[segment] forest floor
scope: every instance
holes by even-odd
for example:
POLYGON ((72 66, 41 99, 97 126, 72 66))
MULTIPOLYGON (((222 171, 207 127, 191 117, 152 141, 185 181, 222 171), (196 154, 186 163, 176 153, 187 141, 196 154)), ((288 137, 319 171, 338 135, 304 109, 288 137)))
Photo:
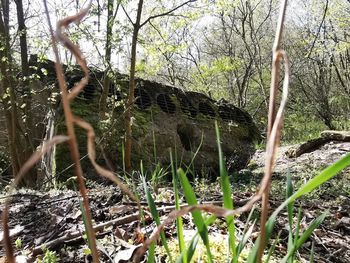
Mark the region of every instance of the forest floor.
MULTIPOLYGON (((58 190, 47 192, 30 191, 22 189, 12 196, 12 204, 10 210, 10 236, 19 262, 32 262, 37 258, 43 257, 42 250, 46 250, 45 258, 54 257, 53 250, 60 262, 91 262, 86 237, 82 234, 84 226, 77 193, 71 190, 58 190)), ((302 206, 302 228, 307 226, 314 219, 324 211, 330 211, 326 219, 297 253, 297 262, 308 262, 311 248, 314 243, 315 262, 350 262, 350 169, 348 168, 312 193, 296 201, 296 210, 302 206)), ((107 186, 91 183, 91 188, 88 193, 94 224, 98 229, 97 234, 98 248, 102 262, 127 262, 145 238, 156 227, 147 209, 147 204, 144 199, 142 204, 145 208, 145 223, 140 225, 137 206, 127 200, 116 186, 107 186)), ((285 153, 289 150, 290 146, 280 148, 271 188, 271 212, 285 199, 286 174, 291 173, 295 189, 319 172, 323 168, 337 160, 350 150, 350 142, 330 142, 312 151, 295 158, 288 158, 285 153)), ((256 191, 263 172, 264 160, 264 152, 258 150, 247 168, 231 176, 236 207, 244 204, 256 191)), ((218 181, 210 183, 203 177, 194 181, 198 201, 221 205, 222 195, 218 181)), ((209 230, 215 262, 223 262, 226 251, 224 246, 227 235, 224 220, 218 218, 209 230)), ((174 197, 171 185, 165 185, 158 189, 158 194, 154 195, 162 221, 174 208, 174 197)), ((276 250, 275 259, 285 255, 289 229, 287 218, 287 213, 283 210, 277 221, 275 237, 278 231, 280 235, 276 250)), ((176 249, 176 227, 174 223, 167 226, 165 232, 174 253, 176 249)), ((194 234, 194 225, 189 215, 184 217, 186 240, 194 234)), ((246 223, 248 214, 244 214, 235 220, 238 238, 246 223)), ((159 262, 169 262, 162 248, 157 249, 159 262)), ((257 235, 259 227, 255 226, 248 244, 252 244, 257 235)), ((4 208, 5 192, 0 199, 2 212, 4 208)), ((0 262, 5 262, 3 246, 0 253, 0 262)), ((257 218, 259 214, 259 206, 252 216, 257 218)))

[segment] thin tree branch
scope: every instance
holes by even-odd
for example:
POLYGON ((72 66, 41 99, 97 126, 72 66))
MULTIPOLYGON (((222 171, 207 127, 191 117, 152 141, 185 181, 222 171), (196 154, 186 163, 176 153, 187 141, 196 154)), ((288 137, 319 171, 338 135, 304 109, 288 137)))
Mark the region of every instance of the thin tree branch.
POLYGON ((123 5, 121 5, 122 8, 130 23, 134 26, 135 24, 132 20, 131 18, 127 12, 123 5))
POLYGON ((140 26, 140 28, 144 26, 146 24, 151 20, 156 18, 168 15, 180 8, 190 3, 196 2, 198 0, 189 0, 185 2, 176 7, 175 7, 172 9, 166 12, 156 15, 151 16, 146 19, 140 26))
MULTIPOLYGON (((324 23, 328 8, 329 2, 330 1, 326 0, 326 4, 323 15, 321 22, 319 26, 315 37, 312 44, 309 52, 307 56, 307 58, 310 58, 311 55, 315 45, 318 37, 320 33, 322 27, 324 23)), ((347 0, 349 1, 350 1, 350 0, 347 0)))

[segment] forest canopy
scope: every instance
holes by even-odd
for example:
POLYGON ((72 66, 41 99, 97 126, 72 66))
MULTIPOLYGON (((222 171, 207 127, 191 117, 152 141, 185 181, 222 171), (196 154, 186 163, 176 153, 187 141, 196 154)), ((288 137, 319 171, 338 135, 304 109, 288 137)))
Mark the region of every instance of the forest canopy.
MULTIPOLYGON (((263 127, 267 110, 268 90, 270 81, 271 47, 273 41, 279 2, 274 0, 234 1, 182 1, 148 1, 142 10, 141 23, 145 23, 139 30, 136 75, 142 78, 159 81, 189 90, 201 91, 216 99, 224 98, 237 106, 248 110, 263 127), (174 12, 166 13, 175 8, 174 12), (155 18, 147 21, 151 17, 155 18)), ((349 2, 345 0, 323 1, 308 0, 290 2, 285 24, 285 37, 284 48, 288 52, 292 65, 291 99, 289 103, 290 117, 295 121, 309 117, 324 124, 328 128, 345 128, 343 120, 349 119, 350 106, 349 37, 348 31, 350 20, 349 2)), ((130 22, 135 19, 137 6, 135 1, 111 1, 93 2, 89 13, 80 24, 69 29, 70 38, 80 45, 89 65, 128 74, 133 26, 130 22)), ((17 1, 10 1, 8 22, 4 8, 3 19, 9 30, 9 42, 14 65, 20 66, 23 51, 21 47, 25 41, 28 49, 27 54, 37 54, 42 58, 54 58, 50 46, 50 36, 42 1, 23 2, 22 13, 19 12, 17 1), (27 40, 20 42, 25 30, 27 40)), ((67 15, 71 15, 86 5, 85 1, 48 1, 52 23, 67 15)), ((76 63, 69 51, 61 49, 63 62, 69 64, 76 63)), ((292 132, 298 127, 290 127, 292 132)), ((290 135, 286 135, 288 139, 293 139, 290 135)))

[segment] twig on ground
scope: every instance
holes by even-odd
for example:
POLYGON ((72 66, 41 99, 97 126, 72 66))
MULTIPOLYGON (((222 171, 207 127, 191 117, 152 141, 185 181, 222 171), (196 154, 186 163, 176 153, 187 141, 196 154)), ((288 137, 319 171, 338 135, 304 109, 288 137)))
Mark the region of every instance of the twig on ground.
MULTIPOLYGON (((43 252, 42 248, 45 247, 47 249, 51 249, 59 245, 74 239, 74 240, 79 239, 77 238, 82 239, 84 233, 80 231, 77 231, 73 232, 69 232, 65 234, 65 235, 58 238, 49 242, 45 243, 35 247, 32 252, 32 257, 34 257, 39 254, 43 253, 43 252)), ((119 218, 111 220, 110 221, 99 224, 93 227, 94 232, 96 232, 103 231, 105 227, 115 226, 113 227, 118 226, 130 223, 135 221, 139 219, 139 213, 137 212, 120 218, 119 218)))
MULTIPOLYGON (((162 211, 167 212, 174 210, 176 208, 174 204, 173 206, 172 203, 164 202, 155 202, 158 211, 162 211)), ((150 205, 146 202, 141 202, 138 204, 139 203, 133 202, 124 202, 121 204, 126 205, 137 206, 140 204, 142 206, 148 206, 150 205)), ((247 203, 250 199, 251 198, 246 198, 248 199, 236 200, 235 199, 234 203, 239 206, 242 206, 247 203)), ((222 205, 223 201, 219 201, 211 201, 203 202, 200 204, 207 205, 222 205)), ((186 203, 182 204, 180 204, 180 208, 188 207, 189 205, 186 203)))
MULTIPOLYGON (((32 167, 40 160, 42 156, 46 154, 54 145, 65 142, 69 139, 67 136, 61 136, 59 135, 54 137, 50 140, 43 143, 42 148, 37 151, 24 163, 10 187, 10 196, 12 196, 12 193, 18 184, 32 167)), ((8 224, 9 216, 9 206, 11 202, 12 198, 7 198, 5 203, 5 207, 2 214, 3 230, 4 234, 3 235, 3 244, 5 248, 7 261, 10 263, 15 263, 15 260, 12 246, 10 238, 10 232, 8 224)))

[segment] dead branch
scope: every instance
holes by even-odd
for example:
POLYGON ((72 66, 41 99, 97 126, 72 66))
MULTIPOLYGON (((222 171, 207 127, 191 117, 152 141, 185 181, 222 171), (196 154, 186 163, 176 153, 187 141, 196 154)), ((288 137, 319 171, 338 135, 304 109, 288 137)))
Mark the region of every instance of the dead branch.
POLYGON ((320 23, 314 39, 310 49, 307 55, 307 58, 311 58, 310 57, 312 53, 318 37, 321 31, 321 29, 323 25, 324 24, 328 9, 329 3, 329 2, 330 1, 326 0, 326 2, 323 14, 322 19, 320 23))
POLYGON ((197 1, 198 0, 189 0, 177 6, 166 12, 159 14, 148 17, 140 26, 141 27, 142 27, 153 19, 164 16, 166 16, 172 13, 178 9, 186 5, 197 1))
MULTIPOLYGON (((18 184, 32 167, 40 160, 42 156, 46 154, 53 146, 64 142, 70 139, 66 136, 54 136, 51 140, 44 142, 42 146, 39 150, 32 154, 32 155, 25 163, 21 168, 10 187, 10 195, 11 197, 14 190, 18 184)), ((5 207, 2 214, 3 230, 3 244, 5 248, 7 261, 10 263, 15 263, 15 260, 12 246, 10 238, 10 232, 8 224, 9 216, 9 206, 11 202, 12 198, 7 198, 5 202, 5 207)))
MULTIPOLYGON (((43 248, 47 249, 51 249, 57 246, 74 239, 82 239, 84 233, 80 231, 70 232, 68 231, 67 233, 60 237, 54 240, 45 243, 35 247, 32 252, 32 257, 34 257, 39 254, 43 253, 43 248)), ((119 218, 111 220, 107 222, 99 224, 93 227, 94 232, 97 232, 102 231, 106 228, 112 226, 114 227, 130 223, 135 221, 139 219, 139 214, 138 212, 136 213, 119 218)))
POLYGON ((285 154, 290 158, 296 158, 302 155, 302 154, 311 152, 317 149, 323 145, 331 141, 350 142, 350 132, 348 131, 341 131, 328 130, 321 132, 321 136, 317 138, 310 140, 295 147, 291 147, 285 154))

